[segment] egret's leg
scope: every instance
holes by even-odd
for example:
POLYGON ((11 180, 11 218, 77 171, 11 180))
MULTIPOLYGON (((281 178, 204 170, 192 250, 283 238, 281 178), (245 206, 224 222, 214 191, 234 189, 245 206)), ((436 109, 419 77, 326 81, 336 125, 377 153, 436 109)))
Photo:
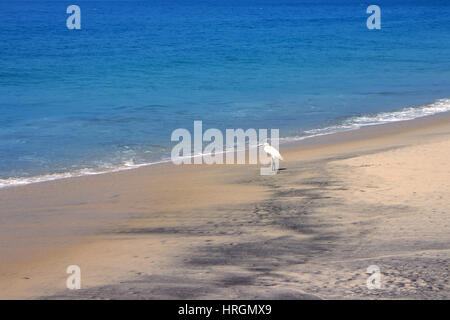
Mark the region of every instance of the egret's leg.
POLYGON ((274 169, 274 160, 272 156, 271 161, 271 167, 272 171, 276 171, 274 169))

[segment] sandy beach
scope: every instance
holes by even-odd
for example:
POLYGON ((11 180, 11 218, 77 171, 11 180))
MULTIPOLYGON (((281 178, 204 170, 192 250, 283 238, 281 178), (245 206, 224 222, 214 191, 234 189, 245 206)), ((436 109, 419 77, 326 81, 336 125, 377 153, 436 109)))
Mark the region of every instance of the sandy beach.
POLYGON ((286 161, 280 163, 283 170, 275 176, 260 176, 258 165, 157 165, 101 175, 73 178, 0 189, 0 299, 340 299, 449 299, 450 217, 450 170, 447 162, 450 157, 450 114, 443 115, 365 128, 282 145, 280 150, 286 161), (70 265, 81 266, 82 290, 68 290, 66 268, 70 265), (367 267, 377 265, 381 272, 381 289, 369 290, 366 285, 367 267))

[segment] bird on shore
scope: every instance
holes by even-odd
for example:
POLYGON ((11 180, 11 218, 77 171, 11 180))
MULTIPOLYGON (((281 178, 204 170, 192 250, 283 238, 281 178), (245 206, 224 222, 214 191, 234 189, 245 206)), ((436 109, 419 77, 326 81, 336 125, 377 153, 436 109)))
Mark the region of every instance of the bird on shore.
POLYGON ((276 170, 275 165, 275 160, 284 160, 278 150, 271 146, 266 142, 264 144, 264 151, 271 156, 271 163, 272 171, 274 171, 276 170))

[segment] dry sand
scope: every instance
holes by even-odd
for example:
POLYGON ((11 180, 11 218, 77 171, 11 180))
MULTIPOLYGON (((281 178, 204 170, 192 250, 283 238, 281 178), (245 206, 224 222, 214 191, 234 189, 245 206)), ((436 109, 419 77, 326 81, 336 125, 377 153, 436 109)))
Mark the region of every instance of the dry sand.
POLYGON ((282 146, 281 151, 287 161, 280 163, 284 170, 275 176, 261 176, 256 165, 208 166, 185 166, 161 165, 102 175, 68 179, 0 190, 0 298, 93 299, 318 299, 450 298, 449 270, 450 244, 450 173, 450 115, 442 115, 423 119, 367 128, 282 146), (65 289, 67 265, 78 264, 82 271, 82 290, 65 289), (381 270, 381 289, 368 290, 366 268, 376 264, 381 270))

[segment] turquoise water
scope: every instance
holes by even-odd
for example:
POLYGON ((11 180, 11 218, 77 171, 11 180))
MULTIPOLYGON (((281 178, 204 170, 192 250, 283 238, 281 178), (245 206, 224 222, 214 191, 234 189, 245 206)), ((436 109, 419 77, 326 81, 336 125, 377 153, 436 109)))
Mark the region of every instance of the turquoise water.
POLYGON ((351 0, 333 1, 228 1, 166 1, 14 1, 0 2, 0 186, 126 168, 167 159, 173 144, 170 140, 171 132, 178 127, 192 130, 193 120, 203 120, 203 128, 279 128, 282 138, 295 138, 357 128, 363 125, 406 119, 450 110, 450 96, 450 1, 376 1, 381 8, 382 30, 367 30, 366 23, 368 2, 351 0), (82 30, 68 30, 66 26, 66 9, 72 3, 81 7, 82 30))

